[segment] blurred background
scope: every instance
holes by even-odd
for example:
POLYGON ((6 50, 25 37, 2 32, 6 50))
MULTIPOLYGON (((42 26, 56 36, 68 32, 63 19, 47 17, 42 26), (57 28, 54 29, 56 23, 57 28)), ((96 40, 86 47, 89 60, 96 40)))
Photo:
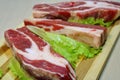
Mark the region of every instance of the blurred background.
MULTIPOLYGON (((14 28, 18 26, 17 25, 21 24, 25 18, 30 18, 32 15, 32 9, 33 5, 40 3, 51 3, 65 1, 71 1, 69 0, 0 0, 0 39, 3 38, 4 31, 10 28, 14 28)), ((119 36, 113 49, 111 52, 111 54, 103 71, 99 79, 100 80, 120 80, 120 53, 119 49, 120 47, 120 36, 119 36)))

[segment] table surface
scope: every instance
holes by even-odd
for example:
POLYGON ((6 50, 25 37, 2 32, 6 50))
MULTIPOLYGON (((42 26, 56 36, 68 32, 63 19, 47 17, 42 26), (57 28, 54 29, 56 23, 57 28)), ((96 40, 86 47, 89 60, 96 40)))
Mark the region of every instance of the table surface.
MULTIPOLYGON (((33 5, 34 5, 38 3, 44 2, 49 3, 63 1, 70 1, 68 0, 0 0, 0 37, 3 38, 4 31, 10 28, 14 28, 21 23, 22 23, 25 18, 29 18, 32 14, 32 9, 33 5)), ((107 61, 107 64, 106 64, 104 69, 99 79, 100 80, 120 80, 119 78, 120 78, 120 52, 119 50, 120 46, 120 36, 118 36, 118 38, 115 44, 107 61)))

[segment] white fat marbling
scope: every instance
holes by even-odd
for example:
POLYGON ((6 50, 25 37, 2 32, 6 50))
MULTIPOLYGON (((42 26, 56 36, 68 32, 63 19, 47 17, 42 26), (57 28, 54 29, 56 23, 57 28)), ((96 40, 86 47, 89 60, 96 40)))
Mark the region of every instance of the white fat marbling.
MULTIPOLYGON (((81 27, 69 26, 65 26, 64 29, 68 29, 75 30, 75 31, 87 33, 98 36, 99 38, 103 32, 103 30, 98 29, 86 28, 81 27)), ((64 26, 63 24, 62 26, 64 26)), ((59 24, 58 23, 58 25, 59 25, 59 24)))
POLYGON ((18 51, 16 52, 22 55, 28 59, 33 60, 45 60, 56 65, 64 67, 69 63, 63 58, 58 56, 56 56, 50 52, 50 46, 48 43, 47 45, 43 47, 43 51, 40 50, 37 45, 30 37, 23 33, 19 31, 17 31, 26 36, 26 38, 30 40, 31 44, 32 44, 30 48, 26 48, 25 51, 27 52, 21 51, 23 50, 17 49, 15 46, 14 49, 16 51, 18 51))
MULTIPOLYGON (((91 7, 91 9, 100 8, 105 8, 116 9, 120 10, 120 6, 115 5, 105 2, 91 1, 82 1, 86 3, 81 5, 70 7, 62 7, 63 10, 64 9, 69 9, 72 8, 70 9, 74 8, 85 7, 91 7)), ((53 6, 57 8, 61 8, 61 7, 55 5, 51 5, 49 6, 53 6)), ((82 11, 82 12, 85 10, 79 10, 77 11, 82 11)), ((90 9, 86 9, 85 11, 88 10, 90 9)), ((62 5, 62 4, 61 3, 61 5, 62 5)))
MULTIPOLYGON (((17 52, 17 53, 22 55, 26 58, 30 60, 45 60, 51 63, 59 66, 67 68, 66 67, 67 64, 70 71, 69 73, 70 75, 73 79, 74 80, 75 80, 74 76, 75 78, 75 73, 71 66, 70 65, 67 60, 61 57, 53 55, 50 51, 50 46, 48 43, 45 47, 44 45, 43 51, 40 50, 35 42, 28 36, 22 32, 18 31, 20 33, 26 36, 26 38, 30 40, 31 44, 32 44, 30 48, 26 48, 25 51, 27 52, 21 51, 23 50, 17 49, 13 44, 13 50, 17 52)), ((24 64, 30 66, 34 68, 37 68, 32 65, 28 64, 23 61, 24 64)), ((53 74, 55 74, 57 73, 53 72, 47 70, 49 72, 53 74)), ((62 76, 65 76, 61 74, 59 74, 62 76)), ((44 70, 45 72, 45 69, 43 69, 44 70)))

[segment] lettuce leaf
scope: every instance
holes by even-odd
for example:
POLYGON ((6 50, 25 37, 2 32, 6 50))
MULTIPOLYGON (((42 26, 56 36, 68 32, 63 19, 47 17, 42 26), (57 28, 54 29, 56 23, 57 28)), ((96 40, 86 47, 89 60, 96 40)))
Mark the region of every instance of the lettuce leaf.
POLYGON ((95 19, 94 17, 89 17, 85 19, 81 19, 78 17, 70 17, 68 20, 68 22, 72 22, 84 24, 98 25, 105 27, 110 27, 113 22, 114 21, 108 22, 104 22, 104 19, 100 18, 95 19))
POLYGON ((13 74, 19 78, 19 80, 33 80, 32 77, 28 76, 24 69, 23 69, 18 61, 13 57, 12 58, 10 62, 9 67, 13 74))
POLYGON ((27 28, 31 31, 36 34, 42 38, 51 45, 54 50, 63 56, 71 63, 74 68, 75 68, 75 67, 77 63, 80 59, 81 56, 83 56, 87 58, 89 58, 93 57, 101 51, 101 48, 97 49, 94 48, 89 46, 90 45, 85 44, 81 42, 79 42, 75 40, 70 38, 63 35, 56 34, 44 31, 43 29, 35 27, 36 26, 28 26, 27 28))
POLYGON ((3 72, 0 68, 0 79, 2 77, 3 73, 3 72))

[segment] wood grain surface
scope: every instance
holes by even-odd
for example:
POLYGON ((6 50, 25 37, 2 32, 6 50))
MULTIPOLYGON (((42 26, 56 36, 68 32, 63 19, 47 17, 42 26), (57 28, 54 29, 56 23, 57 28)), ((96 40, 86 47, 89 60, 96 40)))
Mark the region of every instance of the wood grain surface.
MULTIPOLYGON (((6 0, 0 0, 0 20, 1 18, 0 23, 0 45, 2 45, 0 49, 0 57, 3 56, 0 60, 4 62, 0 63, 0 69, 2 68, 4 72, 5 74, 7 71, 7 76, 9 76, 8 79, 4 78, 4 80, 13 80, 15 79, 13 75, 12 74, 13 78, 10 78, 11 73, 7 67, 6 65, 9 63, 9 60, 7 56, 2 54, 6 53, 4 54, 8 53, 6 51, 8 50, 9 53, 8 47, 5 46, 7 45, 3 45, 4 40, 5 39, 1 40, 3 37, 5 29, 6 30, 10 28, 15 28, 16 26, 17 25, 21 23, 24 19, 29 17, 30 16, 31 16, 32 9, 33 5, 38 3, 45 2, 50 3, 62 1, 67 1, 65 0, 10 0, 12 1, 6 0), (4 70, 3 68, 4 66, 5 68, 4 70), (4 59, 5 61, 5 62, 3 61, 4 59), (4 63, 6 64, 3 64, 4 63)), ((117 40, 113 40, 117 42, 109 43, 108 43, 110 47, 107 49, 111 48, 112 51, 108 54, 107 58, 104 57, 105 59, 103 60, 105 64, 103 64, 102 68, 101 67, 100 64, 97 64, 97 66, 100 66, 99 69, 102 69, 102 70, 102 75, 101 73, 101 72, 97 71, 96 70, 95 68, 90 68, 95 65, 95 62, 94 62, 96 58, 94 59, 87 60, 81 61, 83 62, 78 65, 79 67, 75 69, 79 70, 76 72, 79 78, 80 76, 81 80, 84 79, 92 80, 92 79, 94 80, 95 78, 94 76, 90 76, 90 75, 88 76, 87 77, 85 76, 91 72, 92 70, 92 72, 96 71, 95 72, 99 72, 99 74, 101 74, 101 76, 99 77, 97 76, 96 80, 98 77, 99 79, 100 80, 119 80, 120 68, 119 69, 120 65, 120 60, 119 55, 120 57, 120 50, 119 52, 120 46, 120 36, 117 35, 115 36, 118 36, 118 40, 116 41, 117 40), (86 67, 84 67, 80 66, 82 65, 86 67), (87 70, 88 68, 88 71, 83 71, 86 70, 87 70), (88 64, 87 65, 87 66, 84 65, 88 64), (107 59, 107 62, 106 60, 107 59), (88 79, 89 78, 91 79, 88 79)), ((113 36, 113 39, 117 39, 117 38, 113 36)), ((97 75, 94 73, 90 74, 93 75, 91 74, 97 75)), ((119 29, 120 28, 116 29, 119 30, 119 29)), ((107 53, 105 52, 104 52, 105 54, 107 53)), ((115 0, 118 1, 120 0, 115 0)), ((117 32, 116 30, 115 33, 117 32)), ((66 0, 68 1, 70 0, 66 0)), ((101 60, 100 62, 102 62, 101 60)), ((118 33, 119 35, 119 32, 118 33)), ((98 60, 99 62, 99 59, 98 60)))
MULTIPOLYGON (((111 52, 112 48, 113 47, 120 32, 120 21, 117 21, 113 27, 112 28, 109 34, 108 35, 107 39, 105 43, 101 52, 102 53, 99 53, 96 57, 89 59, 82 60, 82 58, 80 61, 77 67, 76 66, 76 70, 77 80, 97 80, 99 78, 99 74, 100 76, 102 69, 103 71, 104 65, 105 65, 108 58, 111 52)), ((5 41, 6 40, 2 39, 0 45, 0 68, 3 72, 4 75, 2 76, 1 80, 15 80, 17 78, 8 68, 9 61, 13 55, 12 54, 10 47, 9 49, 8 47, 5 43, 5 41)), ((24 24, 20 24, 18 27, 22 26, 24 24)))

